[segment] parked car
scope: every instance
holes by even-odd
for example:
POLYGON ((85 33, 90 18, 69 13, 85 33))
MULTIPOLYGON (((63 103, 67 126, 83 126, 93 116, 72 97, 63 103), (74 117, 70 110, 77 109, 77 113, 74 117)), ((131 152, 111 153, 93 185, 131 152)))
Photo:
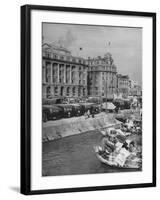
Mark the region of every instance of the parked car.
POLYGON ((93 109, 93 105, 95 104, 91 103, 80 103, 81 107, 82 113, 83 114, 89 110, 91 114, 93 111, 92 112, 93 109))
POLYGON ((124 100, 124 109, 130 109, 131 105, 131 102, 128 100, 124 100))
POLYGON ((81 116, 82 114, 82 106, 79 104, 73 103, 75 104, 68 104, 72 106, 72 110, 73 116, 81 116))
POLYGON ((68 118, 74 116, 74 114, 73 107, 69 104, 57 104, 55 105, 63 110, 63 117, 67 117, 68 118))
POLYGON ((123 100, 119 99, 115 100, 114 99, 113 103, 119 111, 119 108, 121 110, 125 109, 125 104, 123 100))
POLYGON ((92 105, 91 114, 96 114, 100 113, 101 109, 101 105, 99 104, 94 104, 92 105))
POLYGON ((42 118, 43 122, 47 122, 49 120, 53 120, 61 118, 63 114, 63 110, 60 108, 56 106, 52 105, 43 105, 42 110, 42 118))

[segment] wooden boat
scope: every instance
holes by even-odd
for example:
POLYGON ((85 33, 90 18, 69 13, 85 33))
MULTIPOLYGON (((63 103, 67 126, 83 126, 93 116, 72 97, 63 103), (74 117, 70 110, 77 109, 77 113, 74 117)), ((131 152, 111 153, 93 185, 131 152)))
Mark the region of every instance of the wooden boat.
MULTIPOLYGON (((140 159, 138 158, 134 159, 131 163, 127 163, 127 161, 125 165, 121 166, 117 163, 114 161, 114 159, 109 160, 109 158, 108 160, 109 156, 105 158, 101 155, 100 156, 99 152, 101 149, 101 147, 100 146, 96 146, 95 145, 94 150, 99 161, 109 166, 118 168, 127 169, 127 168, 130 169, 140 169, 140 165, 138 164, 140 161, 140 159)), ((107 152, 108 154, 110 153, 108 152, 107 152)))

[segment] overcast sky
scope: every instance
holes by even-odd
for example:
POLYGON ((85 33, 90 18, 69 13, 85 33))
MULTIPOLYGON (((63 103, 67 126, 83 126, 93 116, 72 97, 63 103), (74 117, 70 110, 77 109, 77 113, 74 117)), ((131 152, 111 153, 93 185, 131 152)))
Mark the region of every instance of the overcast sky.
POLYGON ((112 54, 118 73, 129 75, 131 79, 138 81, 140 85, 142 81, 142 29, 140 28, 115 27, 99 26, 75 25, 65 24, 43 23, 43 36, 44 42, 52 43, 58 43, 72 51, 72 55, 81 56, 85 58, 91 57, 102 56, 108 51, 112 54), (80 47, 82 49, 80 52, 80 47))

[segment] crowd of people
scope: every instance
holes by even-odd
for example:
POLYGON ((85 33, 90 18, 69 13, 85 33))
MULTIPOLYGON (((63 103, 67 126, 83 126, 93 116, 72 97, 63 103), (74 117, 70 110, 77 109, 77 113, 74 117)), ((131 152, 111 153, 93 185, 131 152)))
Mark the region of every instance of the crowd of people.
POLYGON ((141 154, 141 150, 137 144, 137 142, 127 136, 134 134, 140 134, 141 132, 141 126, 139 122, 138 126, 134 121, 129 120, 125 122, 127 123, 122 123, 118 129, 113 128, 109 128, 105 131, 101 131, 103 135, 103 137, 101 143, 101 148, 99 151, 99 156, 100 154, 103 158, 115 163, 115 165, 122 167, 126 166, 129 162, 130 165, 139 165, 141 160, 140 156, 141 154))

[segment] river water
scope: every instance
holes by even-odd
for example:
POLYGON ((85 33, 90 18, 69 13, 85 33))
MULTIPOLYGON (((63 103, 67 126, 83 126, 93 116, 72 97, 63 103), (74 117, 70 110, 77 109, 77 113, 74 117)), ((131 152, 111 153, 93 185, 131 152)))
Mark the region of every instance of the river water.
POLYGON ((88 132, 77 135, 67 137, 57 140, 45 143, 43 143, 42 162, 42 175, 45 176, 67 175, 80 174, 88 174, 103 173, 134 171, 136 170, 132 169, 119 169, 108 166, 100 162, 95 155, 93 147, 101 143, 102 136, 101 136, 100 132, 96 131, 91 131, 89 132, 88 132))

